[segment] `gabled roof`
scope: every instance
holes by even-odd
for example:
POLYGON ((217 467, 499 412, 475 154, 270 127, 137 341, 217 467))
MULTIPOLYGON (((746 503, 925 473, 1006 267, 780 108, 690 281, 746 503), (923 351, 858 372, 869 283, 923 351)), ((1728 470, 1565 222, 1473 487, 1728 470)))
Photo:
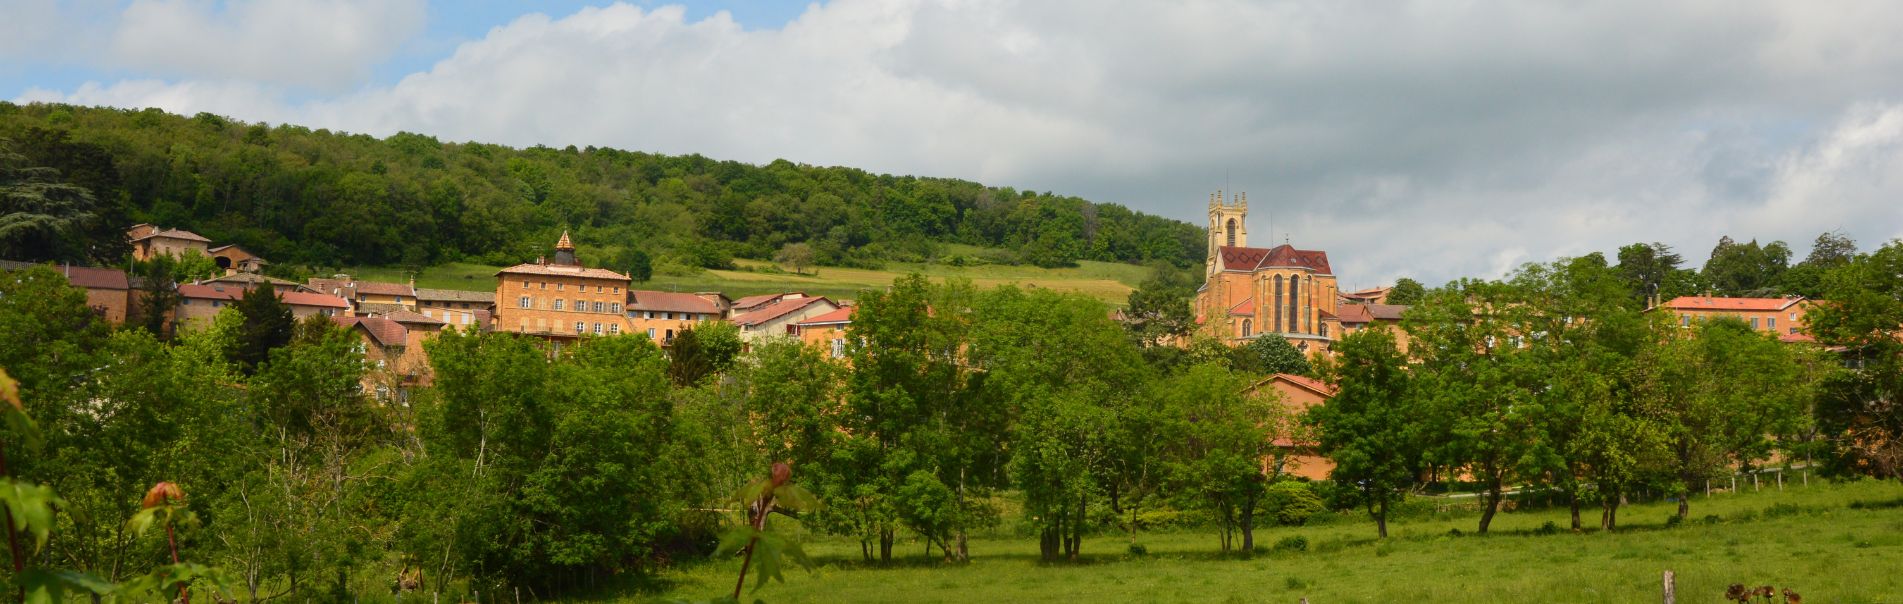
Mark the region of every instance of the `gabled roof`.
POLYGON ((815 296, 782 300, 771 304, 757 310, 733 317, 732 322, 741 327, 746 327, 766 323, 803 309, 811 305, 822 302, 829 304, 833 304, 829 299, 823 296, 815 296))
POLYGON ((419 301, 476 302, 494 304, 494 291, 472 291, 445 289, 415 288, 415 296, 419 301))
POLYGON ((1307 268, 1322 274, 1333 274, 1325 251, 1300 250, 1286 244, 1271 248, 1261 248, 1222 246, 1218 251, 1225 271, 1250 272, 1261 268, 1282 267, 1292 267, 1307 268))
MULTIPOLYGON (((181 297, 198 299, 238 300, 249 288, 236 284, 202 282, 198 283, 179 284, 178 291, 181 297)), ((287 305, 335 308, 349 308, 349 302, 339 297, 302 291, 274 289, 274 293, 287 305)))
POLYGON ((1681 296, 1665 303, 1661 307, 1674 310, 1713 311, 1780 311, 1806 300, 1801 297, 1777 298, 1737 298, 1723 297, 1681 296))
POLYGON ((1337 392, 1335 388, 1325 383, 1315 379, 1295 374, 1277 373, 1263 382, 1283 381, 1310 391, 1325 397, 1332 397, 1337 392))
POLYGON ((375 312, 374 315, 390 320, 405 324, 411 324, 435 326, 445 325, 444 321, 399 307, 397 308, 375 312))
POLYGON ((293 291, 303 289, 314 289, 292 281, 251 273, 241 272, 198 281, 197 284, 225 284, 236 285, 247 288, 262 282, 268 282, 281 291, 293 291))
POLYGON ((181 298, 236 300, 245 292, 246 288, 235 284, 210 284, 184 283, 178 285, 177 290, 181 298))
POLYGON ((1338 317, 1340 322, 1345 325, 1363 324, 1371 322, 1375 319, 1366 305, 1360 304, 1343 303, 1338 305, 1338 317))
POLYGON ((160 238, 167 238, 196 241, 210 243, 211 240, 207 238, 192 232, 179 229, 154 229, 153 231, 143 236, 131 239, 132 242, 142 241, 147 239, 160 238))
POLYGON ((644 290, 630 290, 626 310, 635 311, 680 312, 702 314, 720 314, 720 308, 713 302, 695 294, 644 290))
POLYGON ((1402 319, 1402 315, 1411 307, 1407 305, 1381 304, 1369 304, 1365 306, 1374 319, 1398 321, 1402 319))
POLYGON ((279 298, 287 304, 294 306, 312 306, 334 308, 349 308, 349 303, 342 298, 326 294, 297 291, 278 291, 279 298))
POLYGON ((853 315, 857 307, 845 307, 811 317, 799 322, 798 325, 803 327, 839 324, 841 325, 850 323, 853 315))
POLYGON ((401 346, 405 344, 409 330, 399 322, 379 317, 331 317, 334 322, 347 329, 361 329, 381 346, 401 346))
POLYGON ((1252 297, 1240 302, 1230 307, 1228 315, 1232 316, 1254 316, 1253 308, 1252 297))

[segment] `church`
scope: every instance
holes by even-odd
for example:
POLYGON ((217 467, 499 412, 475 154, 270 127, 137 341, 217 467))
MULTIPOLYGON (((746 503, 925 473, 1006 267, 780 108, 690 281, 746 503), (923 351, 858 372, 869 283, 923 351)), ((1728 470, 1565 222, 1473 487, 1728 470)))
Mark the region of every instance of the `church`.
POLYGON ((1309 354, 1328 351, 1330 342, 1342 335, 1337 281, 1325 251, 1297 249, 1287 243, 1267 248, 1248 246, 1246 220, 1248 210, 1246 193, 1226 199, 1220 190, 1211 196, 1208 208, 1208 248, 1205 283, 1196 291, 1195 310, 1199 333, 1235 346, 1258 337, 1282 337, 1309 354))

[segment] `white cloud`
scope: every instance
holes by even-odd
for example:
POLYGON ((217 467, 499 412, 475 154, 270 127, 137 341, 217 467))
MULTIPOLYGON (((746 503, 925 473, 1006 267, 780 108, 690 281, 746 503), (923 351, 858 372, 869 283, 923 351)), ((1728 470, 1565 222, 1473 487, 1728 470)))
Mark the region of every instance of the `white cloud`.
POLYGON ((1327 249, 1347 283, 1366 286, 1407 274, 1434 283, 1463 275, 1494 276, 1520 262, 1598 251, 1637 241, 1671 242, 1696 262, 1720 234, 1806 243, 1820 231, 1842 227, 1868 246, 1898 234, 1902 169, 1903 4, 1870 0, 1835 5, 1641 2, 1404 4, 1210 1, 1179 3, 841 0, 813 8, 781 29, 744 30, 723 13, 695 22, 674 6, 650 11, 618 4, 559 17, 525 15, 397 83, 307 100, 287 100, 285 86, 346 87, 414 23, 371 16, 386 5, 357 5, 332 26, 304 28, 301 43, 276 44, 269 24, 301 23, 310 7, 269 1, 213 16, 208 5, 153 1, 134 6, 207 42, 179 51, 180 35, 145 32, 113 48, 153 53, 148 69, 162 79, 85 85, 58 97, 76 102, 228 113, 239 117, 384 134, 402 130, 510 144, 599 145, 763 162, 777 157, 1076 194, 1197 221, 1208 191, 1222 186, 1251 192, 1255 244, 1279 242, 1265 214, 1298 245, 1327 249), (202 48, 253 50, 259 57, 215 56, 202 48))

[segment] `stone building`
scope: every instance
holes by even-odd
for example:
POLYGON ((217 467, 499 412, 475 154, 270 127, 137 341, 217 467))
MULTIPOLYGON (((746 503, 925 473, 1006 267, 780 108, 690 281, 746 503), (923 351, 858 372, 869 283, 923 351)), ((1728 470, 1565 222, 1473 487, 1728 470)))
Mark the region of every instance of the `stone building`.
POLYGON ((725 296, 641 290, 629 291, 625 308, 628 322, 633 333, 644 334, 660 345, 668 345, 678 333, 704 322, 725 319, 722 303, 725 296))
POLYGON ((630 326, 623 309, 628 295, 629 276, 610 270, 582 266, 568 235, 565 231, 556 245, 554 257, 505 268, 497 272, 495 330, 535 335, 558 341, 573 339, 588 335, 611 335, 627 332, 630 326))
POLYGON ((1326 252, 1297 249, 1287 244, 1266 248, 1248 247, 1245 221, 1247 214, 1247 195, 1238 195, 1231 204, 1219 191, 1210 199, 1208 254, 1205 283, 1197 290, 1194 309, 1200 333, 1236 346, 1258 337, 1282 337, 1309 353, 1328 350, 1330 341, 1340 338, 1339 291, 1326 252))
POLYGON ((132 257, 136 260, 144 261, 159 255, 182 256, 188 250, 208 255, 211 240, 193 232, 177 229, 168 229, 149 224, 142 223, 128 228, 127 238, 132 250, 132 257))

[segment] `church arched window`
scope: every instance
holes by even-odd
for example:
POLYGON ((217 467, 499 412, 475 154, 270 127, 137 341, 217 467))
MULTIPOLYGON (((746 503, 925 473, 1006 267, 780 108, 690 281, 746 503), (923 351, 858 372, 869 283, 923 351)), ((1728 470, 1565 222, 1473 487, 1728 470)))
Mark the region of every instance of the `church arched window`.
POLYGON ((1241 327, 1241 335, 1246 338, 1252 335, 1252 320, 1246 318, 1242 320, 1241 327))
POLYGON ((1274 332, 1279 333, 1283 332, 1283 277, 1278 274, 1274 279, 1274 294, 1272 307, 1274 332))
POLYGON ((1301 283, 1299 276, 1290 276, 1287 303, 1287 327, 1286 332, 1298 332, 1300 328, 1300 317, 1298 313, 1298 300, 1300 299, 1301 283))
POLYGON ((1236 222, 1234 218, 1231 218, 1227 220, 1225 231, 1227 238, 1227 245, 1233 247, 1237 245, 1236 222))

